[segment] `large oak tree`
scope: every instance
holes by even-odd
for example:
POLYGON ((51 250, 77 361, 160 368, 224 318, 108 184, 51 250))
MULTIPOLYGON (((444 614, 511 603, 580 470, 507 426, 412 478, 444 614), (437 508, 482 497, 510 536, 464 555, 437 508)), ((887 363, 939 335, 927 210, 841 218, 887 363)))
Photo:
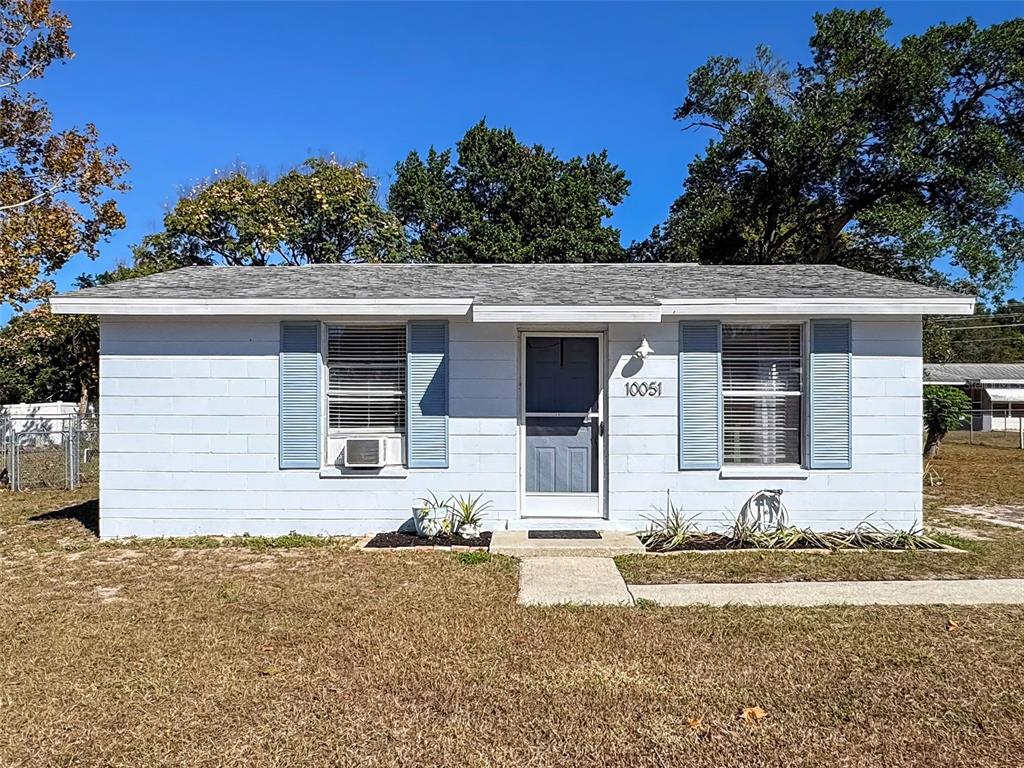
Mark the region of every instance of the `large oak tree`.
POLYGON ((1024 188, 1024 20, 1016 19, 981 29, 974 21, 939 25, 895 43, 886 38, 890 23, 882 9, 859 11, 838 10, 816 16, 809 64, 789 66, 761 47, 749 65, 728 57, 713 57, 689 76, 687 97, 674 116, 688 127, 711 132, 707 150, 690 164, 682 196, 673 204, 667 222, 633 250, 634 258, 729 263, 834 262, 888 275, 938 281, 947 262, 963 269, 973 289, 998 296, 1024 257, 1024 231, 1007 206, 1024 188))

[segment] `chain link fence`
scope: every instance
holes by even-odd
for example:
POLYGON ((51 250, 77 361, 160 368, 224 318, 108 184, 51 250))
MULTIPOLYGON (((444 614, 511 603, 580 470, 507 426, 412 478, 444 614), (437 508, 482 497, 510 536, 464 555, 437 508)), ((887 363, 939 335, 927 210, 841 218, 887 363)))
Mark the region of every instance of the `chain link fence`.
POLYGON ((99 446, 98 417, 91 415, 63 414, 42 416, 22 416, 0 415, 0 486, 16 491, 39 489, 73 489, 98 477, 99 446))
POLYGON ((997 404, 991 408, 973 408, 969 417, 965 418, 959 430, 949 433, 946 440, 984 446, 1019 450, 1024 449, 1024 404, 997 404))

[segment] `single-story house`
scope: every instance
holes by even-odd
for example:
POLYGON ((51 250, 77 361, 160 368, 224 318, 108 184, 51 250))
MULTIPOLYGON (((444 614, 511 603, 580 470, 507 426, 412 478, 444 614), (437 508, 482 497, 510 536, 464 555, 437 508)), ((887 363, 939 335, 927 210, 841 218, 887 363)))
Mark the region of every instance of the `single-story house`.
POLYGON ((973 297, 830 266, 705 266, 690 264, 411 265, 405 264, 187 268, 53 297, 54 312, 95 314, 100 319, 100 527, 103 537, 203 534, 363 533, 393 529, 409 520, 415 502, 428 494, 481 494, 492 503, 486 527, 638 530, 665 504, 667 491, 686 516, 712 528, 730 524, 751 494, 762 489, 782 489, 792 524, 825 530, 853 526, 865 520, 907 529, 922 520, 922 314, 971 314, 973 297))
POLYGON ((971 398, 973 430, 978 431, 1019 431, 1024 414, 1024 363, 950 363, 946 364, 924 364, 924 383, 952 386, 962 390, 971 398))

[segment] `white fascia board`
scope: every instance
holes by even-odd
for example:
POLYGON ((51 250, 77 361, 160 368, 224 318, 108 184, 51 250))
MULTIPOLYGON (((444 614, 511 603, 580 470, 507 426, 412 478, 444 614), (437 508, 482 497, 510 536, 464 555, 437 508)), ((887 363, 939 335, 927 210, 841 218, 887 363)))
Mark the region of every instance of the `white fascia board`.
POLYGON ((72 295, 50 298, 51 311, 58 314, 87 314, 105 316, 174 316, 254 315, 299 317, 392 315, 397 316, 465 316, 472 305, 472 298, 448 299, 307 299, 297 298, 275 299, 141 299, 79 298, 72 295))
POLYGON ((969 382, 961 380, 956 381, 952 380, 948 381, 936 381, 926 380, 922 382, 925 385, 954 386, 966 386, 969 382))
POLYGON ((839 316, 860 315, 973 315, 975 299, 971 297, 941 297, 925 299, 863 298, 803 298, 799 299, 746 297, 739 298, 668 300, 661 301, 662 315, 666 317, 693 315, 835 315, 839 316))
POLYGON ((613 322, 661 322, 661 307, 653 306, 547 305, 490 305, 486 306, 474 305, 472 316, 474 322, 525 322, 535 323, 556 322, 560 323, 613 322))

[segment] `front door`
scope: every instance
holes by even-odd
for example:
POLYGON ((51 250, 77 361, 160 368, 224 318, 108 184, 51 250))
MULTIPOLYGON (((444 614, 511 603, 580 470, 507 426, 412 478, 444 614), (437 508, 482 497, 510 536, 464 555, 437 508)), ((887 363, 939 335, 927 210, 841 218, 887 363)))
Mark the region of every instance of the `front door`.
POLYGON ((598 334, 528 334, 523 338, 522 417, 523 495, 522 516, 527 517, 601 517, 603 473, 602 337, 598 334))

